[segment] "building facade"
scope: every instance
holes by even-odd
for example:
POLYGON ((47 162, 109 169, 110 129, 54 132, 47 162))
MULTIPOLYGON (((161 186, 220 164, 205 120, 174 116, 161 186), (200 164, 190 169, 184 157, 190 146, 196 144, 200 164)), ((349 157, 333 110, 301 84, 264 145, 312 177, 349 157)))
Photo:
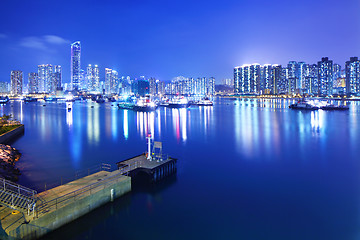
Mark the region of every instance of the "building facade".
POLYGON ((360 60, 357 58, 359 57, 351 57, 350 60, 345 63, 345 70, 346 88, 346 92, 348 95, 353 94, 359 94, 360 92, 360 60))
POLYGON ((81 77, 81 45, 80 41, 78 41, 71 44, 71 85, 73 90, 79 90, 79 88, 81 77))
POLYGON ((328 57, 324 57, 321 61, 318 62, 318 73, 319 91, 319 95, 332 95, 333 85, 333 61, 328 59, 328 57))
POLYGON ((11 77, 10 81, 11 87, 11 94, 14 95, 22 95, 23 87, 23 72, 18 70, 13 70, 15 71, 11 71, 11 77))
POLYGON ((28 74, 28 90, 30 94, 34 94, 39 93, 39 77, 38 73, 32 72, 28 74))

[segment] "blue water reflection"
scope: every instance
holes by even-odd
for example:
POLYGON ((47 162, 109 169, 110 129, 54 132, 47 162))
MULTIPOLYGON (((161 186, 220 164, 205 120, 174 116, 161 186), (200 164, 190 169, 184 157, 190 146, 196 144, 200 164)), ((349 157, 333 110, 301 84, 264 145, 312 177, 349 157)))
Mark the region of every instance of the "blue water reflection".
MULTIPOLYGON (((0 113, 13 114, 15 118, 22 120, 26 127, 25 135, 12 144, 24 154, 17 164, 21 169, 20 183, 30 186, 57 179, 66 174, 90 167, 102 162, 113 163, 134 156, 146 150, 146 135, 151 133, 155 141, 163 141, 164 151, 179 159, 176 180, 157 193, 134 193, 124 209, 120 208, 89 229, 82 231, 73 230, 68 238, 79 239, 117 238, 120 230, 124 238, 143 239, 150 232, 155 239, 184 239, 188 238, 213 239, 355 239, 359 236, 360 214, 360 161, 360 130, 358 126, 360 111, 359 102, 351 102, 349 112, 304 111, 291 110, 287 106, 295 100, 277 99, 217 99, 214 107, 193 107, 186 109, 176 109, 160 108, 151 113, 120 110, 108 103, 75 102, 69 111, 65 103, 24 103, 16 102, 0 107, 0 113), (137 222, 148 222, 142 231, 137 231, 137 222)), ((88 222, 96 222, 96 216, 88 222)))

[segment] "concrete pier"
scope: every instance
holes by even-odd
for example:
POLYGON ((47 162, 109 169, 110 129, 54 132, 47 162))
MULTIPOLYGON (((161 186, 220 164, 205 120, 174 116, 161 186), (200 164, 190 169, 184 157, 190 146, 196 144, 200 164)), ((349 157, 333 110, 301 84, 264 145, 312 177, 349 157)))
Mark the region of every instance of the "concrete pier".
POLYGON ((0 239, 36 239, 51 231, 56 229, 84 215, 94 209, 126 193, 131 191, 131 179, 119 170, 112 172, 102 171, 52 189, 42 192, 37 195, 38 200, 36 210, 29 215, 23 212, 15 210, 8 206, 2 205, 0 209, 1 226, 4 231, 0 233, 0 239))
POLYGON ((144 177, 150 182, 156 182, 169 176, 176 172, 176 159, 163 155, 152 154, 152 159, 145 154, 137 156, 117 163, 118 170, 112 172, 103 170, 93 174, 43 192, 39 193, 35 191, 8 181, 3 180, 3 187, 0 187, 0 218, 1 222, 0 235, 0 239, 37 239, 54 230, 88 213, 98 207, 111 201, 131 191, 132 180, 144 177))
POLYGON ((146 154, 141 154, 141 155, 116 163, 119 169, 128 169, 128 174, 133 180, 139 177, 143 177, 147 179, 151 182, 156 182, 165 178, 175 173, 177 169, 176 166, 177 159, 169 157, 161 158, 153 158, 152 160, 148 160, 146 154))

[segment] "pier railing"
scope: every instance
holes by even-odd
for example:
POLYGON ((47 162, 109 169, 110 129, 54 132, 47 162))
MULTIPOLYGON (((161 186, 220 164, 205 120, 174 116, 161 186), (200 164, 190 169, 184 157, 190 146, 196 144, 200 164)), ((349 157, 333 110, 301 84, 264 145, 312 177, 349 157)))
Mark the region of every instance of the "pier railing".
POLYGON ((34 185, 32 188, 36 189, 39 192, 45 191, 52 188, 59 186, 86 176, 102 171, 109 171, 114 170, 111 165, 111 164, 104 163, 100 163, 100 164, 90 167, 86 169, 76 171, 74 174, 59 177, 58 180, 52 181, 48 181, 41 184, 34 185))
POLYGON ((32 212, 33 212, 36 201, 36 199, 37 191, 12 182, 2 178, 0 178, 0 201, 5 204, 11 206, 12 208, 16 208, 20 210, 27 210, 28 216, 32 212))
POLYGON ((50 211, 55 210, 64 205, 74 202, 83 197, 89 196, 93 193, 105 188, 109 185, 118 181, 122 179, 123 176, 136 167, 136 164, 128 165, 127 164, 127 168, 119 169, 119 172, 113 175, 103 179, 102 180, 84 187, 64 195, 42 203, 36 207, 36 215, 37 217, 42 214, 50 211))
POLYGON ((38 192, 34 190, 20 185, 7 180, 2 178, 0 178, 0 182, 1 186, 0 185, 0 190, 13 192, 14 193, 19 195, 23 195, 25 197, 30 198, 34 198, 34 197, 37 193, 38 192))

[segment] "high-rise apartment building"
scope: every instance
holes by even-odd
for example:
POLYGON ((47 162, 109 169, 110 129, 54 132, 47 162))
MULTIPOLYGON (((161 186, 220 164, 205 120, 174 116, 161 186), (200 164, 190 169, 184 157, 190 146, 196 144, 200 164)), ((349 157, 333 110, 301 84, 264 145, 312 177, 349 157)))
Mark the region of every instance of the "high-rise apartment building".
POLYGON ((214 96, 215 94, 215 79, 214 77, 210 77, 206 82, 206 95, 209 96, 214 96))
POLYGON ((39 92, 42 93, 50 93, 52 89, 53 83, 53 69, 51 64, 41 64, 43 65, 38 65, 38 69, 39 85, 39 92))
POLYGON ((323 57, 322 60, 318 62, 318 72, 319 90, 319 94, 322 95, 332 95, 333 85, 333 61, 328 59, 328 57, 323 57))
POLYGON ((0 93, 3 94, 9 94, 10 90, 10 84, 8 82, 0 81, 0 93))
POLYGON ((98 65, 94 65, 94 68, 90 63, 87 68, 86 74, 87 84, 87 91, 95 93, 99 92, 99 70, 98 65))
POLYGON ((264 74, 261 74, 261 66, 258 64, 253 64, 251 65, 244 65, 240 67, 236 67, 234 70, 234 89, 235 93, 244 94, 259 94, 261 89, 261 76, 264 74))
POLYGON ((61 90, 62 88, 62 67, 60 65, 56 65, 54 66, 53 79, 51 92, 55 92, 57 90, 61 90))
POLYGON ((261 74, 262 81, 261 79, 262 85, 262 89, 264 94, 272 94, 273 92, 273 83, 272 70, 272 66, 269 64, 267 64, 262 67, 262 76, 261 74))
POLYGON ((119 92, 118 75, 117 71, 114 70, 109 68, 105 68, 105 93, 108 94, 118 94, 119 92))
POLYGON ((346 91, 347 94, 356 94, 360 93, 360 60, 357 58, 359 57, 351 57, 349 62, 348 60, 345 65, 346 91))
POLYGON ((39 92, 39 77, 38 73, 30 72, 28 75, 28 90, 30 94, 40 93, 39 92))
POLYGON ((18 71, 14 70, 16 71, 11 71, 11 94, 14 95, 20 95, 22 94, 23 82, 23 73, 22 71, 18 71))
POLYGON ((282 66, 280 65, 274 64, 276 65, 272 65, 272 72, 271 76, 272 78, 271 85, 272 87, 270 93, 273 94, 279 94, 280 91, 279 91, 281 79, 282 77, 282 66))
POLYGON ((72 89, 77 90, 79 90, 80 81, 81 77, 81 46, 80 41, 78 41, 71 44, 71 83, 72 89))
POLYGON ((290 61, 288 64, 288 72, 289 90, 289 94, 292 94, 296 92, 296 89, 300 89, 301 88, 300 75, 300 70, 299 63, 298 63, 295 61, 290 61))

